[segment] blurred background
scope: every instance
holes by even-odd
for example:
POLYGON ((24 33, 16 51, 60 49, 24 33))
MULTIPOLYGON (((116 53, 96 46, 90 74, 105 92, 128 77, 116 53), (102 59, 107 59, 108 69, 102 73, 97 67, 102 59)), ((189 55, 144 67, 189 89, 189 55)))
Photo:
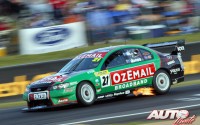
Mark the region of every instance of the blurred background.
MULTIPOLYGON (((200 53, 199 49, 200 45, 200 17, 200 0, 33 0, 0 0, 0 72, 2 79, 0 79, 0 97, 9 97, 23 94, 24 91, 27 84, 31 82, 49 75, 57 71, 67 63, 73 57, 81 53, 93 49, 112 45, 127 44, 139 44, 161 42, 180 39, 185 39, 187 43, 191 42, 195 44, 187 44, 185 53, 183 53, 183 58, 185 69, 186 81, 194 80, 199 78, 200 70, 199 65, 200 53)), ((171 52, 168 48, 158 50, 162 52, 171 52)), ((19 97, 16 99, 21 100, 19 97)))
MULTIPOLYGON (((62 110, 58 112, 38 115, 25 115, 20 112, 21 108, 26 106, 26 102, 22 101, 22 96, 27 85, 34 81, 50 75, 58 71, 76 55, 92 49, 114 45, 127 44, 138 44, 163 42, 181 39, 186 39, 186 50, 182 55, 185 68, 185 82, 174 86, 179 87, 187 86, 188 88, 179 89, 183 91, 176 91, 173 87, 172 96, 181 95, 186 96, 185 92, 188 92, 189 85, 200 84, 200 49, 200 0, 0 0, 0 111, 4 115, 0 117, 1 124, 11 123, 9 124, 34 124, 45 123, 56 114, 58 116, 54 119, 57 123, 67 120, 62 115, 66 115, 67 119, 71 114, 84 115, 84 117, 90 116, 85 114, 84 109, 79 109, 79 113, 72 113, 74 110, 69 111, 67 115, 65 110, 61 115, 62 110), (9 111, 1 109, 18 106, 18 108, 9 111), (52 115, 52 117, 45 117, 52 115)), ((120 103, 113 103, 108 101, 104 106, 97 104, 95 112, 105 114, 114 112, 112 105, 117 105, 120 103), (107 113, 101 109, 107 107, 110 109, 104 109, 107 113), (102 111, 98 112, 100 108, 102 111)), ((133 107, 137 108, 143 105, 145 108, 150 106, 144 105, 152 102, 150 101, 139 103, 135 103, 134 99, 130 102, 125 101, 123 105, 119 105, 116 109, 122 109, 129 106, 132 111, 133 107)), ((166 102, 161 99, 156 102, 153 106, 165 103, 167 105, 174 104, 170 101, 166 102)), ((171 52, 170 47, 165 47, 157 50, 163 52, 171 52)), ((189 90, 193 91, 195 87, 199 90, 198 85, 189 90)), ((96 114, 91 113, 93 117, 96 114)), ((197 98, 199 101, 199 93, 197 98)), ((187 102, 180 102, 184 104, 187 102)), ((124 110, 130 110, 127 108, 124 110)))
MULTIPOLYGON (((127 40, 132 40, 152 38, 185 34, 190 34, 199 31, 200 25, 200 0, 33 0, 0 0, 0 40, 1 56, 17 54, 33 54, 35 53, 25 51, 23 45, 28 47, 27 42, 31 41, 22 37, 31 37, 41 31, 52 26, 63 25, 69 26, 77 22, 81 22, 81 27, 83 27, 84 33, 82 43, 67 48, 63 48, 62 50, 85 45, 92 45, 96 43, 109 42, 115 42, 127 40), (35 32, 35 34, 29 34, 26 32, 32 32, 34 28, 42 29, 35 32)), ((52 36, 57 34, 55 32, 51 35, 50 42, 54 39, 61 40, 52 36)), ((48 40, 44 41, 44 34, 37 39, 43 40, 42 42, 49 42, 48 40)), ((42 51, 36 54, 50 51, 43 51, 44 47, 42 51)), ((76 30, 80 26, 75 26, 76 30)), ((56 51, 60 49, 52 49, 56 51)), ((58 35, 61 32, 57 32, 58 35)), ((71 33, 72 36, 75 33, 71 33)), ((35 47, 33 44, 31 47, 35 47)))
MULTIPOLYGON (((190 77, 186 77, 186 80, 193 80, 195 75, 195 79, 197 79, 200 72, 199 64, 200 54, 199 48, 200 44, 200 16, 200 0, 33 0, 0 0, 0 72, 2 79, 0 79, 0 97, 4 97, 22 94, 24 92, 26 85, 33 81, 48 75, 53 72, 59 71, 69 60, 78 54, 93 49, 112 45, 127 44, 138 44, 162 42, 180 39, 185 39, 187 43, 191 42, 195 44, 187 44, 185 53, 183 55, 183 59, 185 67, 185 75, 193 75, 190 77), (36 62, 43 62, 41 63, 34 63, 36 62)), ((158 50, 162 52, 172 52, 165 48, 158 50)))

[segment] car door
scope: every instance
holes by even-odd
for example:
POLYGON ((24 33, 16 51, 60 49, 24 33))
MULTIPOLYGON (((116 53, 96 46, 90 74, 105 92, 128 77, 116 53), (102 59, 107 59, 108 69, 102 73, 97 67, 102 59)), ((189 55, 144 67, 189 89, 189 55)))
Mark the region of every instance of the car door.
MULTIPOLYGON (((126 73, 128 71, 130 72, 131 70, 132 74, 130 73, 126 75, 127 77, 127 81, 129 81, 129 88, 125 87, 125 89, 131 88, 135 88, 143 86, 150 86, 152 83, 153 76, 156 70, 155 61, 153 56, 151 52, 145 49, 143 49, 135 47, 136 48, 127 48, 122 51, 124 51, 124 55, 126 59, 128 69, 126 69, 126 73), (130 76, 131 74, 131 78, 130 76)), ((118 87, 114 87, 117 89, 121 89, 120 86, 118 87)))
POLYGON ((104 75, 100 76, 101 84, 102 85, 101 89, 102 93, 106 93, 110 92, 121 91, 147 85, 151 83, 153 75, 155 71, 156 70, 154 65, 152 62, 153 57, 150 52, 149 59, 150 60, 145 59, 143 55, 138 48, 126 48, 115 52, 108 57, 105 61, 102 67, 102 71, 106 72, 104 75))
POLYGON ((123 50, 119 50, 113 53, 106 59, 101 68, 101 74, 102 74, 104 75, 100 75, 101 87, 101 93, 106 93, 115 91, 114 90, 114 86, 112 84, 112 79, 113 81, 111 74, 113 72, 117 72, 115 71, 121 70, 127 68, 126 65, 127 64, 125 58, 123 54, 123 50))

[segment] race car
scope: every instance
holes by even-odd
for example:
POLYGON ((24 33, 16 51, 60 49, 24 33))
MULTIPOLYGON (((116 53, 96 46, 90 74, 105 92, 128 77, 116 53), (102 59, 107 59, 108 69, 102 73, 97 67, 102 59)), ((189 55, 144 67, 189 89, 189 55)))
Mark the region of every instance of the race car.
POLYGON ((86 106, 93 104, 97 100, 112 97, 133 94, 133 91, 141 87, 152 87, 157 94, 165 94, 169 92, 171 85, 184 81, 184 68, 182 59, 181 55, 181 51, 185 50, 185 40, 177 40, 175 41, 158 43, 154 44, 147 44, 142 46, 138 45, 123 45, 101 48, 85 52, 77 56, 68 63, 57 73, 34 82, 28 85, 23 96, 23 100, 27 101, 28 106, 25 110, 37 109, 71 104, 75 103, 79 103, 86 106), (174 46, 173 52, 167 53, 162 53, 153 49, 167 46, 174 46))

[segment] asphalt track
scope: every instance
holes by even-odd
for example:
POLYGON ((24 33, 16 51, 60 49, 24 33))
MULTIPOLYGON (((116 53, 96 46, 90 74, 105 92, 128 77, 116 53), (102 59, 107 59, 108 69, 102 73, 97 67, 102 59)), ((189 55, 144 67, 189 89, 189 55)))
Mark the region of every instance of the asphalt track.
POLYGON ((20 107, 9 109, 0 109, 0 125, 33 125, 50 124, 54 125, 55 124, 60 124, 64 125, 71 124, 93 124, 97 125, 119 123, 124 123, 136 121, 146 121, 147 116, 149 115, 152 110, 167 109, 184 109, 189 111, 191 115, 200 115, 200 85, 193 85, 191 86, 175 88, 172 88, 169 93, 165 95, 149 96, 141 96, 137 97, 131 96, 121 99, 114 98, 100 101, 97 102, 93 105, 89 107, 82 107, 78 105, 74 105, 56 108, 45 110, 34 112, 23 112, 20 110, 24 107, 20 107))

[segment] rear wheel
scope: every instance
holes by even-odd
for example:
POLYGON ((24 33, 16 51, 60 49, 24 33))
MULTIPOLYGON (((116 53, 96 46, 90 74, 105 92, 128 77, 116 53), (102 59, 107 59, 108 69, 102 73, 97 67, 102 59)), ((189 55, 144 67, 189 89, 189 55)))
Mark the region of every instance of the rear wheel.
POLYGON ((78 85, 77 92, 77 97, 78 103, 79 103, 86 106, 89 105, 93 104, 95 100, 96 96, 95 91, 93 87, 90 83, 86 82, 82 82, 78 85))
POLYGON ((157 94, 165 94, 169 92, 171 85, 171 80, 169 74, 164 70, 158 70, 154 75, 153 82, 153 86, 157 94))

